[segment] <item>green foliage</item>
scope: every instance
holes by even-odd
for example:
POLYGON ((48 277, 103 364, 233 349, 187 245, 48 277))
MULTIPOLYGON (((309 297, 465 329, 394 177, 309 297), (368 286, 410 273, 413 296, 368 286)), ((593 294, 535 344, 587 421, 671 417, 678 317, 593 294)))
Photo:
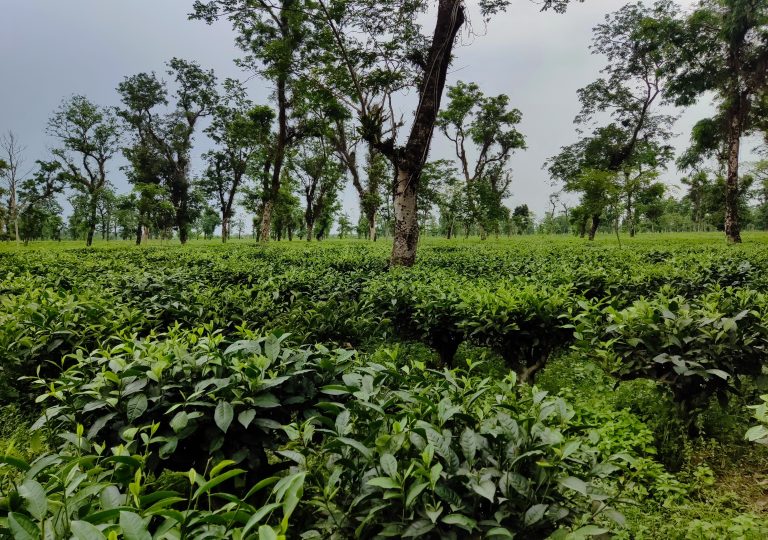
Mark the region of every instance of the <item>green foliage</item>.
POLYGON ((44 455, 30 463, 9 457, 0 457, 0 480, 4 495, 0 501, 7 516, 0 518, 0 526, 15 539, 44 538, 110 539, 133 539, 199 537, 267 539, 286 533, 289 519, 301 495, 304 479, 303 473, 281 477, 270 477, 255 483, 240 496, 225 491, 226 482, 243 477, 244 469, 233 468, 234 463, 223 461, 198 473, 195 469, 177 475, 174 489, 168 489, 161 479, 154 479, 144 468, 151 454, 132 454, 121 446, 108 451, 102 446, 89 443, 82 435, 81 425, 73 444, 57 453, 44 455))
POLYGON ((146 465, 149 470, 160 472, 170 466, 179 471, 190 467, 202 470, 210 459, 216 461, 231 460, 257 476, 271 469, 266 452, 274 449, 282 442, 280 426, 310 414, 319 388, 345 366, 352 354, 348 352, 332 353, 321 346, 314 350, 291 350, 280 345, 286 336, 239 340, 224 347, 223 335, 200 328, 190 332, 173 329, 166 335, 140 340, 126 340, 108 349, 96 350, 87 356, 79 352, 68 359, 74 364, 52 381, 40 379, 35 382, 41 393, 37 400, 46 407, 35 426, 53 433, 72 431, 80 424, 88 427, 87 438, 109 446, 123 445, 132 453, 144 446, 151 447, 159 460, 146 465), (143 434, 151 429, 149 439, 143 434))
MULTIPOLYGON (((665 513, 680 512, 703 529, 760 531, 764 523, 720 486, 723 463, 745 453, 738 440, 747 428, 743 412, 759 389, 765 337, 765 288, 768 251, 758 242, 733 250, 671 237, 667 247, 640 237, 621 250, 603 241, 588 247, 569 239, 521 237, 514 242, 456 243, 430 240, 414 269, 387 269, 387 245, 333 241, 309 248, 302 241, 258 247, 244 243, 216 246, 0 252, 3 405, 22 397, 25 409, 40 419, 32 436, 23 420, 11 414, 0 434, 0 451, 31 464, 44 451, 59 465, 40 472, 51 521, 67 484, 86 474, 72 493, 90 489, 69 524, 105 510, 93 484, 112 486, 128 496, 140 470, 141 496, 173 491, 162 519, 134 500, 124 502, 154 536, 165 523, 175 532, 187 516, 202 527, 243 529, 254 514, 265 512, 243 538, 268 525, 278 534, 350 537, 358 528, 363 539, 388 531, 400 536, 423 525, 427 538, 524 531, 531 538, 556 535, 582 539, 603 529, 640 536, 655 528, 674 538, 682 524, 665 513), (238 469, 216 486, 212 504, 194 493, 206 482, 238 469), (712 398, 734 390, 744 395, 722 408, 712 398), (512 371, 548 390, 550 395, 515 381, 512 371), (271 477, 275 482, 248 496, 248 489, 271 477), (186 471, 192 467, 204 479, 192 485, 186 471), (722 512, 705 511, 721 500, 730 501, 722 512), (114 454, 136 458, 126 470, 114 454), (70 480, 55 475, 77 468, 70 480), (646 518, 626 502, 639 502, 646 518), (675 372, 673 358, 687 368, 675 372)), ((4 494, 24 484, 25 471, 8 464, 4 494)), ((99 532, 121 536, 119 514, 112 513, 99 532)), ((13 512, 43 526, 14 495, 13 512)))
POLYGON ((577 325, 577 334, 583 347, 592 349, 605 366, 620 379, 651 378, 669 387, 676 401, 681 404, 688 415, 706 405, 713 395, 725 401, 728 392, 737 392, 741 375, 756 376, 761 373, 768 327, 764 318, 766 298, 763 294, 748 290, 727 289, 720 289, 690 300, 677 296, 669 297, 662 292, 650 300, 638 300, 622 311, 610 306, 603 309, 600 317, 579 316, 582 324, 577 325))
POLYGON ((407 537, 451 538, 478 534, 507 537, 524 530, 528 538, 543 538, 562 527, 589 525, 599 512, 622 519, 610 506, 619 493, 606 488, 605 482, 626 466, 622 457, 602 455, 572 421, 574 413, 562 399, 548 397, 545 391, 516 386, 513 374, 495 383, 472 372, 479 367, 471 364, 468 370, 427 371, 421 362, 403 364, 394 350, 380 363, 370 363, 343 374, 343 383, 322 389, 331 401, 322 404, 323 415, 304 423, 286 427, 293 440, 282 453, 308 470, 307 489, 317 522, 308 537, 329 538, 398 536, 407 537), (323 443, 316 445, 317 433, 323 433, 323 443))

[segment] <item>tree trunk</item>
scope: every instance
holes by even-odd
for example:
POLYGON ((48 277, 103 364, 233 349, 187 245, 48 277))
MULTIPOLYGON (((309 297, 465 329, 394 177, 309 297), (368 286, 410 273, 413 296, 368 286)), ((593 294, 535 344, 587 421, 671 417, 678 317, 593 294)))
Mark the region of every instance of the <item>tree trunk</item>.
POLYGON ((589 241, 594 241, 600 222, 600 215, 594 214, 592 217, 592 221, 591 226, 589 232, 589 238, 588 236, 589 241))
POLYGON ((367 217, 369 225, 369 239, 374 242, 377 240, 376 225, 377 227, 376 220, 376 209, 372 209, 367 213, 367 217))
POLYGON ((135 241, 136 246, 141 245, 143 234, 143 227, 141 224, 137 225, 135 241))
POLYGON ((222 242, 225 243, 228 241, 230 233, 230 220, 225 214, 222 218, 222 242))
POLYGON ((311 243, 314 230, 314 221, 308 220, 306 220, 307 237, 306 241, 311 243))
POLYGON ((419 103, 407 144, 401 151, 389 152, 396 169, 396 177, 394 193, 394 215, 395 219, 393 247, 390 262, 394 266, 409 266, 414 265, 418 240, 417 189, 422 168, 428 156, 431 140, 445 85, 447 72, 451 59, 457 33, 466 20, 462 0, 439 0, 437 20, 426 64, 429 67, 419 88, 419 103))
POLYGON ((271 222, 274 204, 274 200, 266 200, 264 203, 260 233, 259 237, 259 241, 264 242, 268 242, 270 237, 271 229, 271 222))
POLYGON ((725 203, 725 232, 728 243, 741 243, 740 226, 738 213, 739 193, 739 166, 741 123, 739 111, 731 109, 728 114, 727 169, 725 203))
POLYGON ((97 209, 95 201, 92 201, 89 209, 88 224, 88 230, 86 242, 86 246, 88 247, 92 246, 93 241, 96 227, 97 219, 97 209))
POLYGON ((412 181, 412 173, 404 170, 398 170, 398 175, 395 182, 394 203, 394 215, 395 219, 394 242, 390 263, 394 266, 412 266, 415 262, 419 231, 417 217, 417 197, 416 182, 412 181))

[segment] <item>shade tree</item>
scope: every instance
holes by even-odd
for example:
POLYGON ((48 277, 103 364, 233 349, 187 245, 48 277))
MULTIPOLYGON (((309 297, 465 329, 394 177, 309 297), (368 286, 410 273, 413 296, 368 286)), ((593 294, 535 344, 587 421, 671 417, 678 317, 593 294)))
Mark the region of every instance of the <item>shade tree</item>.
POLYGON ((119 112, 133 135, 132 146, 126 148, 126 156, 136 171, 132 180, 137 184, 164 184, 175 213, 175 224, 182 244, 187 242, 189 228, 194 218, 191 197, 191 154, 195 134, 204 118, 211 115, 219 101, 215 75, 212 70, 205 70, 196 62, 173 58, 167 64, 167 72, 174 84, 174 92, 170 94, 166 84, 154 73, 141 73, 126 78, 117 88, 123 105, 119 112))
POLYGON ((220 102, 214 107, 211 124, 205 131, 216 147, 204 155, 207 166, 199 185, 206 196, 213 201, 221 216, 221 241, 226 242, 230 235, 230 224, 235 211, 235 203, 236 197, 249 171, 257 171, 257 176, 270 161, 271 147, 271 126, 274 119, 274 113, 268 106, 255 106, 246 96, 245 88, 237 81, 229 79, 224 82, 225 91, 220 102))
POLYGON ((517 149, 525 149, 525 138, 516 128, 523 116, 519 110, 509 108, 509 97, 503 94, 496 96, 486 96, 475 83, 460 82, 448 88, 448 104, 438 116, 437 124, 442 132, 453 144, 460 170, 463 175, 469 208, 482 238, 486 237, 489 228, 498 223, 501 200, 508 195, 510 176, 506 168, 510 155, 517 149))
POLYGON ((80 195, 83 225, 86 231, 86 245, 91 247, 97 225, 97 215, 99 202, 108 187, 108 163, 120 151, 123 129, 115 113, 112 109, 97 105, 84 96, 76 95, 63 101, 48 122, 47 132, 58 140, 59 145, 52 151, 55 159, 61 164, 62 176, 69 187, 80 195))
POLYGON ((676 104, 683 106, 692 105, 705 95, 715 94, 718 107, 717 117, 709 121, 709 148, 722 148, 721 161, 725 161, 724 231, 729 242, 740 243, 739 202, 740 197, 739 172, 742 137, 761 126, 764 115, 763 105, 768 77, 768 4, 762 1, 748 0, 701 0, 692 12, 668 18, 663 21, 669 29, 676 56, 669 70, 671 83, 668 89, 676 104))

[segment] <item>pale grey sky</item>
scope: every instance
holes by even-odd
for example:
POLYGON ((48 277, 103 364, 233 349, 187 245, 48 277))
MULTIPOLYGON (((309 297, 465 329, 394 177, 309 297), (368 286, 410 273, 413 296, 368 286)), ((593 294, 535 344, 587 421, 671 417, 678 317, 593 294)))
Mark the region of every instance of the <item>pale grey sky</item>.
MULTIPOLYGON (((247 78, 232 62, 240 53, 234 45, 234 35, 227 22, 211 26, 186 20, 193 1, 189 0, 0 0, 0 63, 3 81, 0 85, 0 131, 14 130, 26 147, 27 165, 47 156, 47 148, 54 143, 44 132, 47 119, 64 97, 80 93, 103 105, 118 105, 115 89, 124 76, 143 71, 164 72, 164 62, 175 56, 193 60, 216 70, 218 77, 247 78)), ((577 137, 572 121, 579 108, 575 91, 595 79, 605 60, 588 52, 592 27, 602 21, 605 14, 622 6, 622 0, 592 0, 573 4, 566 14, 540 13, 538 5, 528 0, 514 0, 508 12, 485 25, 476 15, 472 20, 473 35, 464 37, 449 78, 449 85, 459 80, 477 82, 487 94, 507 93, 524 115, 520 129, 526 136, 529 149, 517 153, 511 160, 514 176, 510 206, 525 203, 540 217, 547 208, 549 194, 555 190, 541 164, 577 137)), ((706 102, 684 112, 675 129, 680 135, 675 142, 679 149, 685 148, 692 123, 708 114, 709 106, 706 102)), ((430 158, 453 158, 449 144, 437 133, 430 158)), ((357 197, 349 186, 344 195, 345 209, 356 219, 358 208, 357 197)), ((249 83, 254 100, 264 102, 270 91, 257 79, 249 83)), ((116 161, 111 167, 114 184, 123 192, 129 189, 116 161)), ((197 157, 208 147, 204 136, 199 133, 195 153, 197 157)), ((673 169, 664 177, 672 184, 678 176, 673 169)))

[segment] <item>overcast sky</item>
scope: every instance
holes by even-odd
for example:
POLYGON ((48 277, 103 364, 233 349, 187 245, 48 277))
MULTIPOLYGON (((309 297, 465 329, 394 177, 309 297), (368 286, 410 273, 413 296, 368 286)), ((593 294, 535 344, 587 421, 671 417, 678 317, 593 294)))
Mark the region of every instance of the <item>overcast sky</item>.
MULTIPOLYGON (((194 60, 215 70, 219 77, 245 78, 232 61, 241 53, 234 47, 234 35, 227 22, 210 26, 186 19, 193 0, 0 0, 0 65, 2 76, 0 87, 0 131, 13 130, 25 145, 28 164, 48 156, 47 149, 55 142, 45 135, 46 121, 64 97, 80 93, 103 105, 118 105, 115 88, 125 76, 143 71, 164 72, 164 62, 175 56, 194 60)), ((514 176, 510 206, 525 203, 540 217, 548 207, 548 195, 555 190, 541 164, 561 147, 578 139, 572 121, 578 110, 576 91, 596 78, 605 60, 588 52, 592 29, 608 13, 624 5, 622 0, 586 0, 585 4, 574 3, 566 14, 540 13, 538 5, 527 0, 514 0, 510 9, 486 25, 476 16, 472 22, 472 36, 465 33, 449 78, 449 85, 459 80, 477 82, 487 94, 505 93, 511 97, 511 105, 523 111, 523 121, 519 129, 526 135, 528 150, 518 152, 511 160, 514 176)), ((680 151, 687 145, 691 125, 711 110, 706 101, 683 113, 674 131, 680 134, 674 142, 680 151)), ((452 147, 437 133, 430 158, 452 158, 452 147)), ((344 195, 345 210, 355 219, 358 212, 357 197, 349 186, 344 195)), ((111 166, 112 180, 120 192, 130 190, 116 162, 111 166)), ((264 102, 270 91, 257 80, 250 82, 253 100, 264 102)), ((203 134, 198 135, 195 153, 197 157, 208 148, 203 134)), ((672 169, 663 178, 673 184, 679 174, 672 169)))

